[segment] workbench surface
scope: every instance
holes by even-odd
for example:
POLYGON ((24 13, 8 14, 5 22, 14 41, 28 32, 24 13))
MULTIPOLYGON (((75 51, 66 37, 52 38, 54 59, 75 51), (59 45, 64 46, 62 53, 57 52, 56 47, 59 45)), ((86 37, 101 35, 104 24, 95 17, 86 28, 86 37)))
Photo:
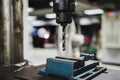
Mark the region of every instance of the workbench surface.
MULTIPOLYGON (((48 75, 50 76, 43 76, 39 74, 38 74, 40 69, 43 69, 44 67, 44 65, 40 65, 42 66, 35 66, 37 67, 33 66, 26 67, 21 70, 17 72, 11 73, 4 75, 0 75, 0 80, 67 80, 67 79, 59 77, 48 75)), ((116 70, 112 70, 108 69, 106 72, 101 74, 93 79, 94 80, 120 80, 120 71, 116 70)))

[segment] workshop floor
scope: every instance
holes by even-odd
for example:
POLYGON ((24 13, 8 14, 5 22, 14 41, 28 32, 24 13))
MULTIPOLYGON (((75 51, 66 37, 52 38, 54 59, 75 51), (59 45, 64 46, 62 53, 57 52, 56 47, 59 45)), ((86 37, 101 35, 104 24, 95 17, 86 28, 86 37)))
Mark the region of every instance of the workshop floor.
MULTIPOLYGON (((30 46, 29 48, 30 48, 27 53, 26 52, 24 56, 25 58, 25 59, 29 60, 31 65, 37 66, 38 65, 45 64, 46 62, 46 58, 51 57, 55 57, 57 54, 58 56, 57 51, 57 50, 54 45, 48 45, 47 48, 34 48, 30 46)), ((120 66, 114 65, 104 64, 100 63, 100 65, 106 67, 110 69, 120 70, 120 66)))

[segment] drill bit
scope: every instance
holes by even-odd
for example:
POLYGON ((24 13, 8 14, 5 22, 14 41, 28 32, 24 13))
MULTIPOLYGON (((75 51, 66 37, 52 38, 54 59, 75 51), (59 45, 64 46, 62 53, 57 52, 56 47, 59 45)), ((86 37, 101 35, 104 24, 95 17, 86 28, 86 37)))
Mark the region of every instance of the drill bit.
POLYGON ((64 52, 66 49, 66 25, 64 25, 62 30, 63 36, 62 38, 63 42, 62 47, 64 52))

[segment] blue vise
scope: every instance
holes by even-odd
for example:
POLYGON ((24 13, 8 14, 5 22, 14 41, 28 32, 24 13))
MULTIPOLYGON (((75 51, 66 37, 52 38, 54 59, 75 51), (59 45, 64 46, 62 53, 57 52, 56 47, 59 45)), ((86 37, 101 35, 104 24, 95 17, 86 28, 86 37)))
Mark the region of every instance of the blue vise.
POLYGON ((61 57, 57 57, 55 58, 48 58, 47 60, 46 69, 40 70, 40 74, 45 75, 50 75, 48 74, 53 75, 54 75, 67 78, 70 80, 89 80, 96 76, 102 72, 103 72, 107 69, 102 67, 97 67, 99 64, 99 62, 94 60, 90 60, 86 61, 82 58, 71 58, 61 57))

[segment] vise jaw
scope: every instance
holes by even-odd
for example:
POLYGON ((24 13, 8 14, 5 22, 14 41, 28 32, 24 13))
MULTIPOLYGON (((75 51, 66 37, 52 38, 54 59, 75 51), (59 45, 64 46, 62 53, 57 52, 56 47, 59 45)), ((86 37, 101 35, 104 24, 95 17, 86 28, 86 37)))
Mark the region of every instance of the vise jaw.
MULTIPOLYGON (((97 67, 99 66, 99 62, 95 60, 89 60, 85 61, 84 59, 80 57, 81 58, 71 58, 61 57, 58 57, 54 58, 48 58, 47 60, 46 69, 40 70, 40 74, 45 75, 52 75, 68 78, 70 80, 89 80, 101 73, 107 70, 106 68, 102 67, 97 67)), ((88 55, 87 56, 88 58, 88 55)))

